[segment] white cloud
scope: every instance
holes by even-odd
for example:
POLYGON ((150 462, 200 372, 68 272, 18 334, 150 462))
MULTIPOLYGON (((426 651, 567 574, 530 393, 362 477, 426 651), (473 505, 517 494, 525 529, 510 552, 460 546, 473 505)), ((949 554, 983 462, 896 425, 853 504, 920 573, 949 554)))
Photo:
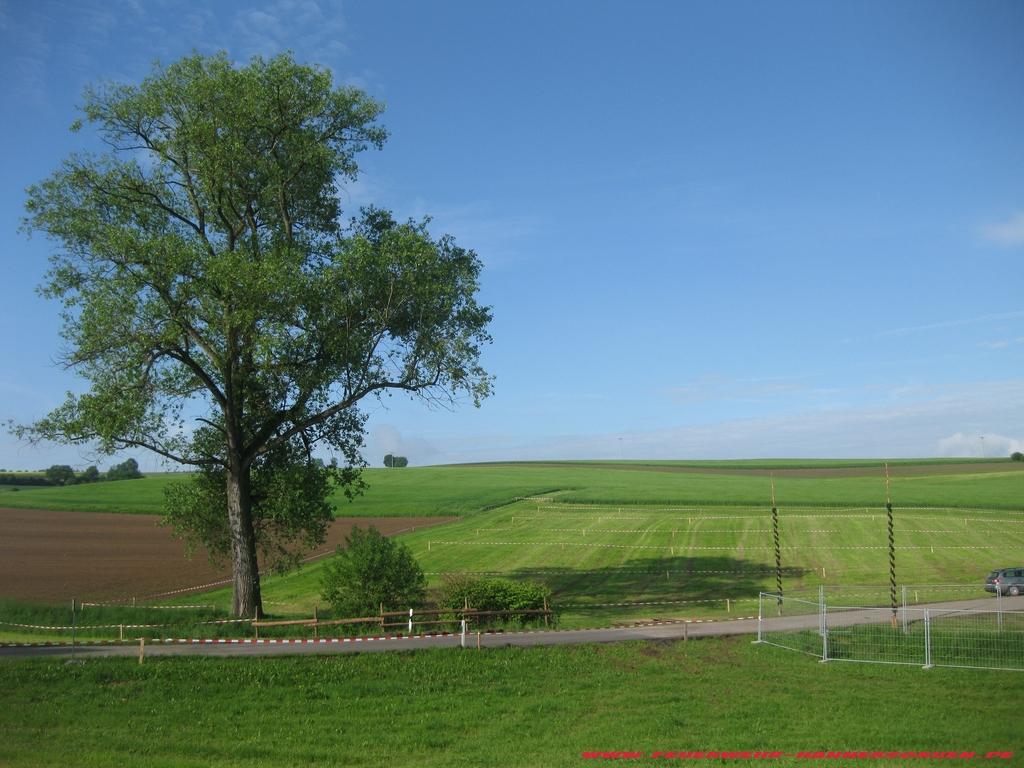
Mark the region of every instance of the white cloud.
POLYGON ((48 94, 51 52, 52 48, 43 31, 26 27, 12 31, 12 37, 16 33, 20 39, 10 60, 10 71, 5 74, 8 88, 19 97, 28 99, 36 105, 46 103, 48 94))
POLYGON ((154 57, 168 63, 194 50, 209 53, 223 49, 240 64, 257 54, 266 57, 292 50, 300 62, 315 62, 335 72, 337 82, 344 82, 352 73, 335 71, 348 50, 346 42, 348 31, 340 0, 267 0, 236 10, 217 3, 204 8, 179 0, 160 2, 160 11, 137 0, 86 0, 60 8, 51 3, 14 5, 0 0, 0 28, 4 31, 9 67, 3 86, 18 95, 44 104, 53 84, 51 74, 58 65, 64 73, 69 70, 80 85, 109 81, 133 82, 150 69, 154 57), (122 55, 112 58, 102 54, 113 46, 120 46, 122 55), (68 33, 68 40, 56 49, 50 41, 68 33))
POLYGON ((325 61, 344 55, 348 50, 344 40, 347 27, 339 2, 331 1, 320 3, 315 0, 273 0, 260 6, 239 11, 232 20, 232 38, 237 41, 237 52, 247 57, 255 55, 270 56, 290 49, 314 54, 317 61, 325 61))
POLYGON ((959 432, 938 440, 938 454, 944 456, 983 457, 1005 457, 1016 451, 1024 451, 1024 438, 1014 438, 999 434, 987 434, 981 435, 959 432))
POLYGON ((432 235, 451 234, 460 246, 474 250, 488 267, 500 267, 519 262, 529 257, 527 243, 539 232, 540 226, 538 220, 531 216, 511 214, 495 210, 494 206, 486 202, 476 202, 451 205, 434 205, 417 198, 407 209, 407 215, 417 220, 427 215, 431 218, 430 231, 432 235))
POLYGON ((1024 337, 1016 337, 1018 338, 1000 340, 979 342, 978 346, 983 348, 992 349, 1003 349, 1012 346, 1024 344, 1024 337))
POLYGON ((38 470, 56 464, 67 464, 79 472, 91 465, 96 465, 102 470, 132 457, 137 460, 143 472, 151 472, 172 471, 180 468, 147 451, 139 449, 127 450, 108 456, 102 455, 87 447, 71 446, 43 442, 37 445, 33 445, 10 438, 0 440, 0 468, 8 470, 38 470))
POLYGON ((353 181, 339 176, 336 180, 335 184, 344 216, 355 216, 359 208, 370 205, 385 207, 389 190, 386 185, 379 180, 362 174, 353 181))
POLYGON ((442 454, 431 441, 418 437, 405 435, 401 431, 391 424, 384 423, 373 426, 366 437, 366 443, 361 453, 372 468, 382 466, 383 457, 387 454, 404 456, 409 459, 411 465, 421 465, 440 462, 442 454))
POLYGON ((1004 246, 1017 246, 1024 245, 1024 211, 1020 211, 1000 222, 990 223, 981 227, 980 232, 983 239, 1004 246))
POLYGON ((1001 313, 988 314, 970 318, 953 319, 929 324, 891 329, 879 332, 875 336, 879 338, 884 337, 901 336, 919 332, 944 329, 993 322, 1016 319, 1024 317, 1024 310, 1015 310, 1001 313))
POLYGON ((695 404, 713 401, 731 400, 758 401, 799 393, 805 396, 819 396, 827 394, 834 394, 838 390, 812 389, 806 377, 749 378, 739 379, 718 375, 706 375, 690 383, 680 386, 668 388, 662 392, 673 401, 680 404, 695 404))
POLYGON ((643 432, 632 432, 556 435, 534 439, 491 434, 479 438, 436 439, 437 463, 498 460, 630 458, 634 459, 777 458, 979 456, 981 435, 986 435, 986 455, 1008 455, 1021 440, 1007 435, 1024 435, 1024 381, 979 382, 957 387, 936 387, 914 399, 902 399, 881 405, 803 411, 782 417, 726 420, 695 426, 677 426, 643 432), (974 437, 966 440, 954 440, 957 434, 974 437))

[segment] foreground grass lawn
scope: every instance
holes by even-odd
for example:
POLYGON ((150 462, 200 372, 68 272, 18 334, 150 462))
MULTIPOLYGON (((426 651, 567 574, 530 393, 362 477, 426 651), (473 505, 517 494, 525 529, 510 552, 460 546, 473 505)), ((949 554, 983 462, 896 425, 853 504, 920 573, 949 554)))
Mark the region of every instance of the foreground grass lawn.
MULTIPOLYGON (((0 708, 0 766, 219 766, 264 765, 570 766, 595 764, 580 757, 583 751, 731 750, 808 751, 846 750, 1015 751, 1013 759, 977 763, 1019 765, 1024 739, 1018 721, 1024 674, 818 663, 813 659, 733 638, 684 642, 473 651, 436 651, 299 658, 203 659, 95 660, 75 665, 56 660, 0 662, 4 706, 0 708)), ((739 760, 728 765, 845 765, 842 760, 739 760)), ((931 764, 927 761, 869 760, 872 765, 931 764)), ((665 762, 646 758, 628 762, 653 764, 665 762)))

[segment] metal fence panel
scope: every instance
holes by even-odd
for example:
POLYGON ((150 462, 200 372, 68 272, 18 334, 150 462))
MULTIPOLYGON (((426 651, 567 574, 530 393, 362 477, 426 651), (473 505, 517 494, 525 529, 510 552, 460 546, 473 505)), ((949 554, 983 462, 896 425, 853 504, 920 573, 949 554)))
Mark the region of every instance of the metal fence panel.
POLYGON ((794 598, 780 598, 777 594, 762 593, 760 597, 758 642, 804 653, 821 659, 823 651, 823 640, 819 623, 820 611, 820 603, 794 598))
POLYGON ((826 629, 828 641, 828 659, 835 660, 897 664, 907 664, 924 666, 926 662, 924 612, 920 609, 898 609, 894 611, 889 608, 827 605, 826 615, 826 629))
MULTIPOLYGON (((904 601, 894 610, 890 607, 838 605, 829 604, 822 594, 818 601, 761 593, 758 641, 832 661, 914 665, 925 667, 962 667, 1024 671, 1024 610, 1006 610, 1004 601, 995 601, 997 610, 943 607, 915 607, 904 601)), ((1024 607, 1014 602, 1013 608, 1024 607)))
POLYGON ((930 614, 931 620, 931 659, 934 666, 975 667, 997 669, 1024 670, 1024 614, 1010 611, 977 611, 931 610, 930 614))

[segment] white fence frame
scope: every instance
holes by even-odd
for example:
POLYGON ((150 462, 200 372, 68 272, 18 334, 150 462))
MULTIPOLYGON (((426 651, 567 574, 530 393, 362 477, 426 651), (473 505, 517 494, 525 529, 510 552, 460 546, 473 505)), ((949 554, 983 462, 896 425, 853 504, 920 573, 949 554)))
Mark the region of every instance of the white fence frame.
POLYGON ((998 595, 995 610, 965 608, 909 607, 905 599, 899 607, 828 605, 822 588, 816 601, 763 592, 759 593, 757 642, 811 655, 823 662, 838 661, 919 666, 924 669, 947 667, 1024 671, 1024 611, 1006 611, 998 595))

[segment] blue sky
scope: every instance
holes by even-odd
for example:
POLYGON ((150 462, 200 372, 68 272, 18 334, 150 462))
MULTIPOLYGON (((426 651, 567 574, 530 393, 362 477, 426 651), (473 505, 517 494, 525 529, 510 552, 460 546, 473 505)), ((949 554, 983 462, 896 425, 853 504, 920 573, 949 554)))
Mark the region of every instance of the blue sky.
MULTIPOLYGON (((91 138, 67 132, 86 83, 140 80, 155 60, 224 49, 237 60, 289 50, 386 103, 387 146, 362 158, 363 177, 344 192, 349 211, 372 201, 406 216, 433 215, 435 233, 449 232, 485 261, 483 300, 494 307, 493 342, 483 360, 496 377, 496 394, 478 409, 433 410, 399 396, 366 406, 371 415, 366 457, 376 464, 385 451, 405 454, 414 463, 533 458, 678 458, 993 455, 1024 449, 1024 6, 1019 2, 534 2, 518 3, 283 0, 249 4, 122 1, 0 2, 3 181, 0 191, 1 420, 41 417, 80 383, 52 362, 60 346, 57 306, 33 293, 46 268, 47 241, 18 233, 26 188, 91 138)), ((0 437, 0 467, 33 468, 60 461, 81 465, 92 457, 76 447, 28 448, 6 435, 0 437)))

